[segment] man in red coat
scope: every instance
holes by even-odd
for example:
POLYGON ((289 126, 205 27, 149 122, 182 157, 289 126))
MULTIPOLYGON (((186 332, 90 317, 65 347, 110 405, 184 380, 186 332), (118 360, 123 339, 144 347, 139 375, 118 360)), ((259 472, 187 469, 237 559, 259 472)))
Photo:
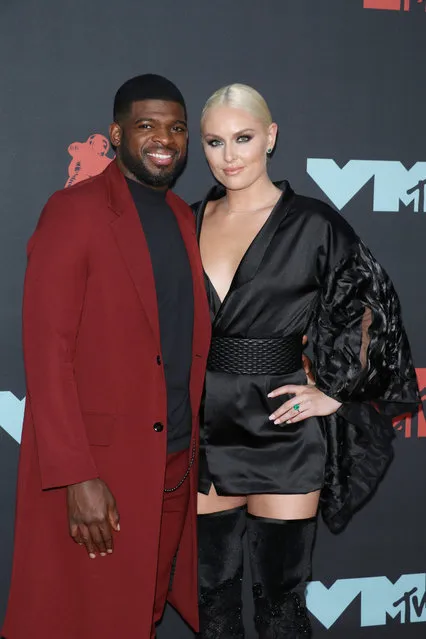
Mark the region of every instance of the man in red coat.
POLYGON ((210 322, 192 213, 187 205, 168 189, 183 167, 187 149, 186 108, 181 94, 174 85, 161 76, 145 75, 126 82, 116 94, 110 137, 118 156, 102 174, 51 196, 29 243, 23 315, 27 399, 20 458, 14 558, 9 604, 3 632, 6 639, 147 639, 155 636, 155 623, 161 618, 167 598, 196 630, 198 622, 197 593, 196 509, 198 414, 210 337, 210 322))

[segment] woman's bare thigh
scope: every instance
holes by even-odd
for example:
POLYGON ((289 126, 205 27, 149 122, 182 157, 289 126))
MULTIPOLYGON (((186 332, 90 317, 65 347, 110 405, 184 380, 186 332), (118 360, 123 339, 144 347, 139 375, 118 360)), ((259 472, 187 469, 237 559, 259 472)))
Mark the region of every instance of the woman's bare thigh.
POLYGON ((267 494, 249 495, 247 499, 248 507, 248 512, 256 516, 283 520, 296 519, 305 519, 313 517, 317 514, 320 492, 319 490, 314 492, 306 494, 285 495, 273 494, 267 494))
POLYGON ((212 483, 208 496, 202 493, 198 493, 198 499, 197 508, 198 514, 206 514, 228 510, 247 504, 247 496, 218 496, 212 483))

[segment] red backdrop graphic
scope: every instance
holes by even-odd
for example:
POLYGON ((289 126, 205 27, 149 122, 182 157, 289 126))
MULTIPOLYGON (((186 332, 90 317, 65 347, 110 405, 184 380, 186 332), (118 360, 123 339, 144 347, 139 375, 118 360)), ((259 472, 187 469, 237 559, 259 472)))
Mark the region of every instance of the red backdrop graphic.
POLYGON ((397 431, 403 432, 406 438, 426 438, 426 368, 416 368, 420 392, 423 404, 423 408, 416 415, 402 415, 394 420, 394 426, 397 431))
MULTIPOLYGON (((364 0, 364 8, 369 9, 398 10, 396 11, 410 11, 410 5, 415 3, 416 0, 364 0)), ((417 0, 418 4, 422 4, 423 0, 417 0)), ((426 10, 426 4, 425 6, 425 12, 426 10)))
POLYGON ((85 142, 74 142, 68 147, 68 151, 72 158, 68 168, 68 178, 65 185, 65 188, 69 187, 90 177, 97 175, 106 168, 113 158, 108 157, 108 152, 110 148, 110 144, 107 138, 100 134, 91 134, 85 142))

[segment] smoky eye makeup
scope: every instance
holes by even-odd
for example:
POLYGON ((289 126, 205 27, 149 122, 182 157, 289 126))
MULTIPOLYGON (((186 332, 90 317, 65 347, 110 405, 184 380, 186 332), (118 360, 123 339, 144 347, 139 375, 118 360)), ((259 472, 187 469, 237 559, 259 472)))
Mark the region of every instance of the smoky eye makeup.
POLYGON ((222 144, 222 141, 215 138, 210 138, 204 140, 206 144, 212 147, 216 147, 222 144))
MULTIPOLYGON (((252 129, 246 131, 242 130, 234 134, 233 139, 235 141, 238 143, 247 143, 251 141, 254 137, 255 133, 252 129)), ((207 135, 204 139, 204 143, 214 148, 215 147, 222 146, 225 142, 221 139, 211 135, 207 135)))

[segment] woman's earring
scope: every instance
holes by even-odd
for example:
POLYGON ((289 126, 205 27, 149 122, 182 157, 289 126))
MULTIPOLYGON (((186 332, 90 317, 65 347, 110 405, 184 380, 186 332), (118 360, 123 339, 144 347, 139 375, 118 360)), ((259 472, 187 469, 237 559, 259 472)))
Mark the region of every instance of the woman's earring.
POLYGON ((271 155, 273 150, 272 148, 268 148, 267 151, 267 155, 269 156, 271 155))

